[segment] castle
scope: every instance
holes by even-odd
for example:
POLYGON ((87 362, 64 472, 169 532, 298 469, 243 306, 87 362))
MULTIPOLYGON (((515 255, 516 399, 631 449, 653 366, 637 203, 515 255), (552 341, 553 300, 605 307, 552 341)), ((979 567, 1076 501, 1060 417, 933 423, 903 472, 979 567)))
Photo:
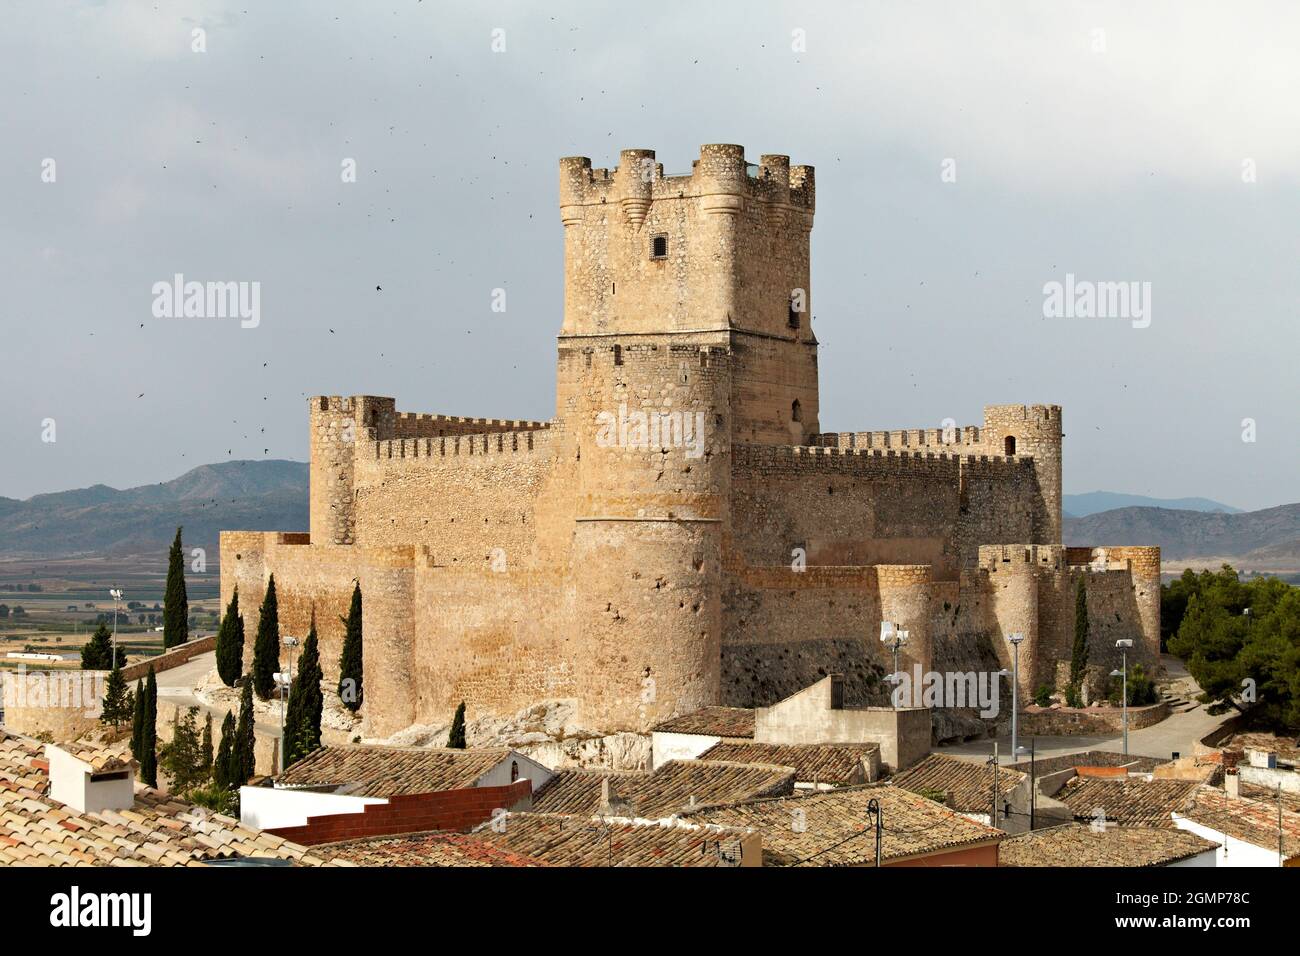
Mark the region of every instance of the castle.
POLYGON ((381 738, 416 723, 445 723, 463 699, 469 717, 513 713, 540 700, 573 699, 583 725, 609 732, 641 729, 706 705, 758 706, 772 703, 832 672, 844 675, 845 695, 868 697, 893 662, 878 638, 882 619, 910 631, 900 667, 1012 666, 1008 634, 1021 633, 1020 691, 1065 683, 1073 638, 1076 579, 1086 574, 1094 673, 1118 666, 1115 638, 1134 639, 1128 660, 1159 663, 1159 548, 1063 548, 1061 514, 1061 409, 1051 405, 986 405, 979 426, 842 433, 820 432, 817 346, 811 320, 809 238, 815 210, 814 170, 774 154, 749 164, 740 145, 705 145, 689 175, 665 175, 652 150, 623 150, 616 169, 594 169, 585 156, 560 160, 560 207, 565 249, 564 317, 558 340, 556 410, 550 421, 502 421, 399 412, 392 398, 366 396, 310 398, 310 532, 224 532, 221 537, 222 606, 237 584, 250 631, 270 573, 276 577, 282 632, 301 635, 315 613, 327 677, 335 671, 354 580, 363 589, 366 733, 381 738))

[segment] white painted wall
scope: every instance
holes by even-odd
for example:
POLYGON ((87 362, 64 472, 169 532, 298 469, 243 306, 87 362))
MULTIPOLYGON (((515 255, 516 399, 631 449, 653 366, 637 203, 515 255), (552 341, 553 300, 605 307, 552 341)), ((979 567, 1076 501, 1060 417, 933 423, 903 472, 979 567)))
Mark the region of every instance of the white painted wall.
POLYGON ((1207 867, 1213 868, 1217 866, 1218 850, 1206 850, 1191 857, 1166 865, 1170 868, 1207 867))
POLYGON ((134 806, 134 774, 130 771, 121 779, 91 781, 91 766, 55 745, 47 745, 44 752, 49 763, 50 797, 82 813, 97 812, 108 809, 125 809, 134 806))
POLYGON ((1215 852, 1215 865, 1219 867, 1268 867, 1277 868, 1279 864, 1276 846, 1266 848, 1234 838, 1175 813, 1172 818, 1177 827, 1197 834, 1209 840, 1222 844, 1215 852))
POLYGON ((683 760, 696 759, 708 749, 721 742, 722 737, 703 735, 666 732, 652 732, 652 757, 651 770, 671 760, 683 760))
POLYGON ((322 816, 361 812, 366 805, 388 803, 385 798, 351 796, 300 790, 245 786, 240 788, 240 818, 243 825, 259 829, 264 829, 306 825, 308 816, 322 816))
POLYGON ((529 779, 534 793, 542 787, 553 775, 552 771, 540 763, 522 754, 511 751, 502 762, 495 766, 476 781, 474 787, 485 787, 508 786, 511 782, 511 763, 518 762, 519 779, 529 779))

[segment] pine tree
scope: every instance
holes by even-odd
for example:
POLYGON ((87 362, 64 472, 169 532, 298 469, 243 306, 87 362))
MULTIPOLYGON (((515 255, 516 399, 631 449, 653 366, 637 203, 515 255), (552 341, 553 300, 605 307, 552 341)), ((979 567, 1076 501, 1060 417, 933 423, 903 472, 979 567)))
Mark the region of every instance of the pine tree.
POLYGON ((233 785, 238 773, 235 761, 236 731, 235 718, 231 712, 227 711, 222 724, 220 741, 213 769, 214 784, 220 789, 229 790, 233 785))
MULTIPOLYGON (((111 634, 106 623, 101 622, 96 629, 90 640, 81 648, 81 670, 110 670, 113 664, 113 654, 111 634)), ((125 655, 119 649, 119 656, 125 655)))
POLYGON ((137 683, 133 704, 132 731, 130 749, 133 757, 138 761, 142 761, 143 745, 143 732, 145 716, 147 705, 147 693, 143 678, 140 678, 137 683))
POLYGON ((163 613, 164 631, 163 645, 166 650, 188 641, 188 604, 184 573, 184 567, 181 536, 182 528, 178 527, 169 554, 163 613))
POLYGON ((214 760, 212 721, 211 712, 206 712, 205 724, 200 745, 201 749, 200 753, 201 763, 200 768, 205 782, 211 779, 214 760))
POLYGON ((1080 691, 1086 672, 1088 656, 1089 626, 1086 587, 1086 574, 1080 574, 1076 591, 1074 633, 1070 667, 1070 686, 1067 690, 1068 703, 1072 706, 1078 706, 1083 702, 1080 691))
POLYGON ((252 673, 253 690, 264 700, 271 698, 276 690, 274 675, 279 669, 279 649, 280 639, 278 621, 278 606, 274 578, 271 574, 265 596, 260 609, 258 629, 255 640, 252 673))
POLYGON ((465 722, 465 704, 463 700, 456 710, 450 731, 447 746, 449 748, 466 749, 465 722))
POLYGON ((100 717, 102 723, 111 724, 115 731, 120 724, 133 717, 134 703, 120 666, 114 666, 108 677, 100 717))
POLYGON ((238 588, 236 585, 219 629, 216 641, 215 654, 219 677, 225 685, 233 687, 242 673, 242 661, 245 639, 244 624, 239 612, 238 588))
POLYGON ((235 774, 232 785, 237 788, 247 782, 255 773, 255 720, 251 682, 245 682, 242 690, 232 765, 235 774))
POLYGON ((160 763, 170 779, 170 790, 182 796, 206 781, 208 775, 204 769, 204 756, 196 722, 199 707, 191 706, 183 715, 178 714, 174 724, 172 741, 161 748, 160 763))
POLYGON ((321 721, 323 710, 323 695, 320 687, 323 677, 319 659, 317 632, 314 621, 303 645, 299 668, 291 685, 285 724, 285 768, 317 749, 321 746, 321 721))
POLYGON ((340 656, 338 692, 341 700, 348 709, 355 713, 361 708, 363 697, 362 599, 359 583, 354 586, 349 613, 345 621, 345 635, 340 656))
POLYGON ((151 664, 147 677, 145 688, 145 702, 140 742, 140 752, 137 758, 140 763, 140 779, 148 786, 157 788, 158 749, 156 728, 157 712, 157 684, 155 671, 151 664))

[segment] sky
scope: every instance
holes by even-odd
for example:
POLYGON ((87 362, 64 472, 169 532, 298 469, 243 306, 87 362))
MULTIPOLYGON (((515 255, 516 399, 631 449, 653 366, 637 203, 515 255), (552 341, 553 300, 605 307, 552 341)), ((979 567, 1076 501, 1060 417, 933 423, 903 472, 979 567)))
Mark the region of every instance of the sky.
POLYGON ((739 3, 273 2, 76 2, 12 0, 0 38, 0 253, 7 268, 0 306, 0 496, 20 497, 101 483, 119 488, 168 480, 197 465, 237 458, 307 458, 307 395, 388 394, 405 411, 522 419, 551 418, 563 285, 558 158, 578 154, 612 168, 622 148, 654 148, 667 174, 687 173, 702 143, 734 143, 817 167, 810 306, 820 347, 821 425, 825 432, 979 424, 984 404, 1039 403, 1063 405, 1065 492, 1108 490, 1162 497, 1205 496, 1251 510, 1300 500, 1300 404, 1297 387, 1300 233, 1300 5, 1292 3, 739 3), (259 319, 156 317, 154 286, 180 273, 189 280, 259 283, 259 319), (1048 286, 1073 281, 1137 283, 1147 315, 1045 315, 1048 286), (492 311, 493 289, 506 289, 506 311, 492 311))

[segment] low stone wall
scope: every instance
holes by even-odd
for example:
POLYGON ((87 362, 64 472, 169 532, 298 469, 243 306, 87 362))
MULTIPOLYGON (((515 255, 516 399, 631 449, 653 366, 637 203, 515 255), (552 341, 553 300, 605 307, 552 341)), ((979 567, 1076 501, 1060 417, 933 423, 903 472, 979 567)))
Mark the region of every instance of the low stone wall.
POLYGON ((198 655, 215 649, 216 635, 189 641, 162 654, 123 668, 123 675, 129 684, 147 676, 151 666, 156 674, 180 666, 198 655))
MULTIPOLYGON (((1063 708, 1055 709, 1030 706, 1019 712, 1019 736, 1106 736, 1123 732, 1123 708, 1063 708)), ((1163 701, 1151 706, 1128 708, 1128 728, 1132 732, 1155 724, 1169 717, 1169 704, 1163 701)))

